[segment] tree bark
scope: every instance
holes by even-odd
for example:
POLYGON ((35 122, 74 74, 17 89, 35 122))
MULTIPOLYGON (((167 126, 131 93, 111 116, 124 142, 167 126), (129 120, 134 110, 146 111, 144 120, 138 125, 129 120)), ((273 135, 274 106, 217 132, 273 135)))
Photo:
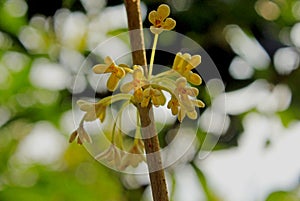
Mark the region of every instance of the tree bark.
MULTIPOLYGON (((137 108, 139 112, 141 121, 142 133, 146 154, 148 168, 151 185, 153 200, 156 201, 169 201, 167 187, 160 152, 160 147, 155 125, 154 116, 152 106, 152 104, 149 104, 148 107, 142 107, 138 104, 137 108)), ((133 65, 141 65, 144 69, 145 76, 147 77, 148 73, 145 50, 144 45, 144 40, 142 26, 142 22, 140 10, 140 0, 124 0, 125 5, 126 9, 128 22, 128 26, 130 33, 130 38, 132 53, 133 65)))

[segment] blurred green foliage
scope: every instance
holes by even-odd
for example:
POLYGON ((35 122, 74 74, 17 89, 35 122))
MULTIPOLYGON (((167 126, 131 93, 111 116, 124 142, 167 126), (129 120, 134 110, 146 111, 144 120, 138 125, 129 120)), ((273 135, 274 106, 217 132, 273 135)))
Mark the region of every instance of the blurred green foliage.
MULTIPOLYGON (((77 145, 72 144, 68 146, 61 157, 54 164, 48 165, 36 163, 24 164, 15 156, 20 144, 32 130, 35 124, 40 121, 47 121, 60 131, 61 135, 67 140, 69 134, 62 127, 61 119, 65 113, 71 109, 72 95, 68 89, 51 90, 36 86, 30 81, 30 74, 34 61, 41 57, 46 58, 55 63, 59 63, 60 59, 57 55, 56 49, 62 46, 49 27, 44 27, 45 30, 40 30, 45 36, 46 49, 51 46, 54 53, 32 51, 26 47, 20 38, 20 31, 28 24, 34 15, 46 15, 50 27, 53 26, 51 19, 51 14, 42 12, 46 9, 39 8, 35 1, 7 0, 0 0, 0 121, 0 201, 20 200, 25 201, 63 201, 72 200, 76 201, 117 200, 123 201, 130 200, 141 200, 146 186, 141 186, 130 188, 122 182, 123 176, 101 165, 90 156, 85 149, 77 145), (23 59, 21 63, 7 63, 4 58, 9 53, 20 54, 23 59), (58 46, 52 47, 53 43, 58 46), (18 7, 24 5, 29 7, 18 7)), ((226 86, 226 92, 234 91, 247 86, 256 80, 263 79, 274 85, 279 84, 284 84, 288 86, 293 96, 288 109, 274 113, 279 116, 285 126, 300 119, 299 109, 300 105, 300 71, 298 67, 289 74, 281 74, 276 71, 273 60, 276 50, 283 47, 294 47, 299 56, 299 48, 294 45, 290 39, 282 38, 285 30, 290 30, 300 19, 299 15, 293 10, 299 1, 293 0, 276 0, 272 2, 279 6, 280 13, 277 19, 269 20, 258 14, 254 7, 258 1, 254 0, 245 1, 239 0, 190 0, 185 4, 178 1, 155 1, 145 0, 144 2, 148 8, 148 12, 156 8, 160 3, 167 3, 171 5, 173 18, 177 21, 176 31, 190 37, 201 45, 213 59, 221 74, 226 86), (250 36, 256 39, 266 51, 272 60, 266 69, 255 69, 253 76, 241 80, 233 77, 228 70, 229 66, 236 54, 228 44, 224 36, 224 28, 231 23, 240 27, 250 36)), ((220 139, 215 149, 220 150, 238 146, 238 139, 242 132, 242 121, 246 114, 241 114, 230 117, 231 123, 228 130, 220 139)), ((198 166, 191 162, 194 171, 202 187, 207 201, 213 201, 222 200, 207 181, 206 176, 198 166)), ((299 201, 299 185, 288 192, 273 192, 265 201, 299 201)), ((65 0, 46 4, 55 5, 49 9, 54 11, 63 8, 86 13, 81 1, 65 0)), ((83 39, 78 52, 85 56, 89 51, 83 39)), ((120 33, 124 28, 109 30, 106 34, 110 36, 120 33)), ((205 132, 199 130, 198 137, 199 144, 203 143, 205 132)), ((106 7, 118 5, 123 1, 108 1, 106 7)), ((146 19, 144 26, 148 28, 149 24, 146 19)), ((207 93, 205 98, 210 102, 207 93)), ((181 181, 173 181, 174 185, 181 181)))

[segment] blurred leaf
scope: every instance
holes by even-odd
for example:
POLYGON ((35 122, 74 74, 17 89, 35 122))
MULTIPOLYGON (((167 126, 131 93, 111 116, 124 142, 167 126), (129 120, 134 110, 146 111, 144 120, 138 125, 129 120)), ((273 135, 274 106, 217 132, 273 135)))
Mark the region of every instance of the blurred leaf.
POLYGON ((191 163, 191 164, 195 171, 198 177, 198 179, 201 184, 203 188, 203 192, 204 192, 206 197, 206 201, 221 201, 221 199, 216 196, 210 188, 207 182, 204 174, 201 170, 195 163, 191 163))
POLYGON ((299 201, 300 199, 300 197, 295 194, 290 192, 285 192, 281 191, 279 192, 275 192, 270 195, 269 196, 266 200, 267 201, 299 201))

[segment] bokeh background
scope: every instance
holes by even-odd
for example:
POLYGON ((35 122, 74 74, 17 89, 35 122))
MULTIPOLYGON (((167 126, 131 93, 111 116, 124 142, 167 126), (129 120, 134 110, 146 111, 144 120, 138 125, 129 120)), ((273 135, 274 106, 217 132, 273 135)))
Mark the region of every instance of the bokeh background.
MULTIPOLYGON (((203 85, 201 91, 207 106, 202 112, 197 144, 187 158, 175 166, 169 167, 166 174, 172 201, 300 201, 300 72, 299 68, 300 56, 300 0, 177 0, 157 1, 143 0, 142 11, 145 27, 150 27, 145 15, 162 3, 170 5, 173 17, 177 22, 176 31, 185 35, 200 44, 215 62, 225 85, 216 82, 206 83, 212 89, 210 96, 203 85), (217 145, 208 157, 200 158, 198 153, 207 130, 206 121, 212 117, 213 105, 226 95, 225 119, 214 117, 215 127, 211 133, 219 139, 217 145), (224 125, 224 129, 220 133, 218 127, 224 125)), ((72 93, 79 94, 88 89, 94 90, 93 77, 88 73, 76 78, 81 85, 74 90, 73 86, 78 70, 85 59, 98 44, 115 35, 128 30, 125 9, 122 1, 88 0, 51 0, 46 1, 32 0, 0 0, 0 201, 20 200, 25 201, 109 201, 150 200, 150 193, 147 176, 143 175, 129 175, 116 172, 95 161, 82 146, 68 143, 68 137, 75 128, 72 113, 72 93)), ((130 48, 127 41, 120 41, 111 48, 130 48)))

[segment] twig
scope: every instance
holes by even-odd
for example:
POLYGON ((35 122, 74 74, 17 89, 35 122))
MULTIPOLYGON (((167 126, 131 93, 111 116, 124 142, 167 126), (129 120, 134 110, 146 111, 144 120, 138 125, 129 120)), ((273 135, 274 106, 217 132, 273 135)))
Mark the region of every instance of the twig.
MULTIPOLYGON (((148 107, 142 107, 138 105, 139 114, 140 114, 142 130, 143 140, 145 145, 146 155, 152 191, 153 199, 155 201, 169 201, 168 194, 165 177, 160 154, 160 147, 158 138, 155 126, 152 104, 149 104, 148 107)), ((148 75, 148 72, 146 58, 144 44, 141 15, 140 10, 140 0, 124 0, 125 5, 127 14, 128 23, 128 27, 130 31, 130 37, 132 53, 133 64, 143 66, 145 75, 148 75)))

